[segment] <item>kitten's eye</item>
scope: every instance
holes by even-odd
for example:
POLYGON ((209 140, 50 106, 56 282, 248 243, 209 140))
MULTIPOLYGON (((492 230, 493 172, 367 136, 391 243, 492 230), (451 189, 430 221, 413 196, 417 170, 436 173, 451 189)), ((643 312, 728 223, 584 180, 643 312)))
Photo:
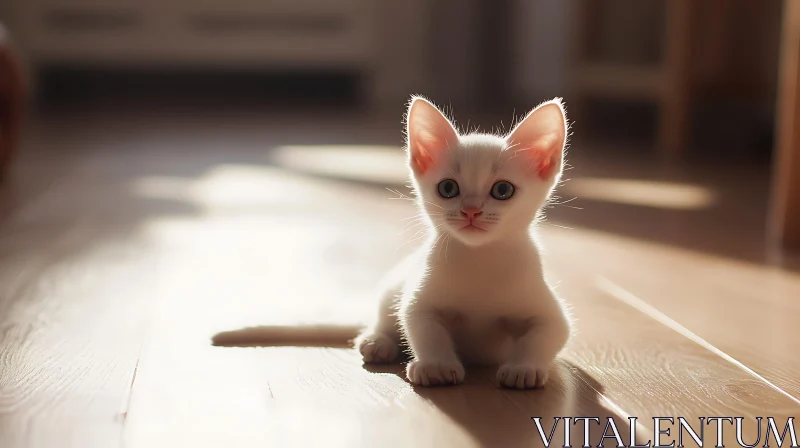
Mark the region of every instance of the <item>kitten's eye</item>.
POLYGON ((494 199, 501 200, 506 200, 512 197, 516 188, 510 182, 506 181, 497 181, 492 187, 491 191, 491 195, 494 199))
POLYGON ((440 196, 447 199, 457 197, 460 193, 459 187, 456 181, 451 179, 446 179, 441 181, 438 185, 438 192, 440 196))

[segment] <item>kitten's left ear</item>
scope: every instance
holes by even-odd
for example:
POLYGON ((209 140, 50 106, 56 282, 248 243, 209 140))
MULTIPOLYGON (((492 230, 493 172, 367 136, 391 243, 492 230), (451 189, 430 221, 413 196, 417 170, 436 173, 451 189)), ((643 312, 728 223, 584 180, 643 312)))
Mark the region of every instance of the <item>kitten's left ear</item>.
POLYGON ((540 105, 528 114, 514 129, 506 138, 509 149, 518 153, 520 158, 528 163, 525 164, 542 179, 550 179, 561 171, 563 163, 563 151, 566 143, 567 129, 567 122, 563 106, 560 97, 540 105))

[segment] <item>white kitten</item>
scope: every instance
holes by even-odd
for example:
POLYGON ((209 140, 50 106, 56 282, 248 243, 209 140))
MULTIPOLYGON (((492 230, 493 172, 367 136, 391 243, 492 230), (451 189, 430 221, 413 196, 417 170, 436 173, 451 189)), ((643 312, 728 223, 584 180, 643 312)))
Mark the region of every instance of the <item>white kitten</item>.
POLYGON ((506 138, 482 134, 459 135, 450 122, 436 107, 423 98, 415 97, 410 104, 407 117, 408 161, 417 201, 429 227, 427 243, 394 270, 379 306, 377 321, 355 341, 366 363, 381 363, 396 360, 401 342, 407 343, 413 358, 407 367, 407 377, 415 385, 460 384, 466 375, 462 363, 497 364, 497 381, 506 387, 525 388, 541 387, 546 383, 550 364, 569 338, 570 328, 568 318, 559 300, 545 281, 538 247, 531 226, 561 176, 567 133, 567 124, 560 98, 542 104, 527 115, 506 138))

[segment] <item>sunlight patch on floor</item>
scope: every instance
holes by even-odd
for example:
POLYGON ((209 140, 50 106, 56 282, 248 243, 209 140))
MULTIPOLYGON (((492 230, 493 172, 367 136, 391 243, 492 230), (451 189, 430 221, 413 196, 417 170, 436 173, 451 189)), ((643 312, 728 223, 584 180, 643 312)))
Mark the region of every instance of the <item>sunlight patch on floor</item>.
MULTIPOLYGON (((385 190, 367 189, 357 184, 334 184, 330 180, 296 173, 278 167, 266 166, 226 164, 217 166, 201 177, 192 179, 164 176, 146 176, 135 180, 128 186, 135 196, 153 199, 186 202, 198 207, 206 214, 235 211, 251 214, 267 211, 274 213, 281 209, 288 210, 299 210, 305 207, 313 207, 320 210, 339 209, 342 215, 352 214, 354 208, 364 207, 364 200, 378 200, 384 208, 392 206, 389 199, 397 196, 385 190), (340 202, 344 199, 351 209, 343 210, 340 202)), ((381 170, 376 169, 374 177, 379 179, 381 170)), ((393 185, 387 179, 386 185, 393 185)), ((379 167, 380 163, 373 165, 379 167)))
POLYGON ((697 210, 710 207, 715 201, 715 196, 712 190, 702 186, 671 182, 651 181, 611 178, 574 178, 565 183, 563 187, 563 195, 572 196, 582 199, 650 207, 680 210, 697 210))
POLYGON ((273 156, 275 161, 282 166, 299 171, 350 180, 391 185, 405 184, 408 180, 408 171, 405 154, 400 147, 389 146, 359 145, 316 145, 312 146, 284 146, 276 148, 273 156))
POLYGON ((305 196, 296 194, 306 187, 300 179, 292 178, 281 170, 272 167, 237 165, 220 165, 199 179, 188 179, 176 177, 161 177, 155 176, 138 178, 131 186, 133 193, 142 197, 190 202, 208 209, 223 207, 251 207, 268 204, 273 206, 283 203, 302 201, 305 196))

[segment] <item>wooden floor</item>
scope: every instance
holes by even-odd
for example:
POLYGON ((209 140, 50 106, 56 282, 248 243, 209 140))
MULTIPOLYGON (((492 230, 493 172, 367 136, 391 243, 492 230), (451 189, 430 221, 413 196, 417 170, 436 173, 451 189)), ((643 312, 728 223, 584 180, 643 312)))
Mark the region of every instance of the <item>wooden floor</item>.
MULTIPOLYGON (((614 418, 627 444, 630 432, 629 415, 639 419, 634 428, 642 442, 652 438, 653 417, 684 417, 696 427, 699 416, 745 416, 745 441, 756 439, 755 416, 774 416, 782 427, 787 417, 800 415, 800 277, 795 269, 767 264, 761 246, 768 171, 727 167, 660 168, 634 158, 615 158, 595 148, 572 146, 568 179, 542 230, 547 268, 561 295, 571 304, 578 331, 558 361, 544 391, 508 391, 496 387, 492 370, 468 369, 466 385, 448 388, 414 388, 403 380, 402 367, 366 368, 352 349, 314 347, 213 347, 210 339, 217 333, 256 325, 355 324, 369 318, 376 280, 414 245, 413 205, 384 188, 402 188, 402 153, 390 147, 402 141, 398 125, 345 115, 327 119, 265 115, 194 117, 168 113, 109 117, 64 115, 38 119, 29 130, 16 170, 0 193, 0 447, 114 448, 205 447, 542 446, 533 417, 540 417, 548 434, 555 416, 614 418)), ((570 436, 574 447, 583 444, 582 425, 575 425, 570 436)), ((596 447, 604 427, 592 425, 591 442, 596 447)), ((553 443, 563 444, 561 425, 553 443)), ((714 426, 708 426, 705 435, 713 441, 714 426)))

